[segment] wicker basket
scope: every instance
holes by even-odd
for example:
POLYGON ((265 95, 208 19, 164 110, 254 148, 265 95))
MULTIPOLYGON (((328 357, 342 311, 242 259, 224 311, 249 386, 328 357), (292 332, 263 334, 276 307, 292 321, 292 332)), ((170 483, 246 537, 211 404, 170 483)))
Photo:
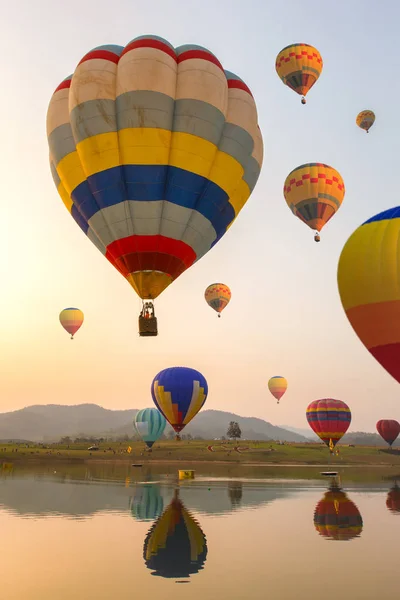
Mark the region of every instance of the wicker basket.
POLYGON ((157 322, 157 318, 155 317, 146 318, 140 315, 138 320, 139 328, 139 336, 158 336, 157 322))

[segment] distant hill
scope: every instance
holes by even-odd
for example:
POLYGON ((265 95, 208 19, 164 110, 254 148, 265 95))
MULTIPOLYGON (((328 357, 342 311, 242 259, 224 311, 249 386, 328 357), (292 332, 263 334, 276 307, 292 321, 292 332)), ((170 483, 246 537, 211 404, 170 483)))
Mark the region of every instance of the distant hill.
POLYGON ((298 428, 283 424, 278 426, 282 428, 292 432, 296 433, 305 437, 311 441, 319 441, 319 439, 317 435, 310 429, 312 428, 298 428))
MULTIPOLYGON (((21 439, 35 441, 57 441, 63 436, 75 437, 81 434, 100 437, 113 437, 126 434, 132 435, 132 422, 138 410, 108 410, 94 404, 84 404, 72 406, 52 405, 32 405, 20 410, 0 414, 0 440, 14 440, 21 439)), ((184 433, 208 439, 220 438, 225 435, 230 421, 238 421, 242 431, 242 438, 247 439, 290 441, 297 442, 307 442, 306 437, 273 425, 261 419, 250 417, 244 417, 228 412, 213 410, 206 410, 199 413, 193 421, 185 428, 184 433)), ((170 430, 169 425, 166 433, 170 430)))

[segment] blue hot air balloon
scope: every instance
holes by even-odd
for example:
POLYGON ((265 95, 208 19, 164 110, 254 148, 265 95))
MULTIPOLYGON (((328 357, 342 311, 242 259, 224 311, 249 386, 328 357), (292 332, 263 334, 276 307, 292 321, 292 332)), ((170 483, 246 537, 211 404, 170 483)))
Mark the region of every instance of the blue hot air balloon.
POLYGON ((208 392, 208 385, 206 380, 202 374, 196 370, 185 367, 172 367, 163 370, 156 375, 153 381, 151 391, 153 400, 155 404, 173 428, 178 434, 191 420, 199 411, 205 403, 208 392))
POLYGON ((134 518, 139 521, 151 521, 156 519, 162 514, 164 507, 164 503, 163 498, 160 492, 160 488, 159 484, 148 483, 136 486, 135 494, 130 504, 131 513, 134 518))
POLYGON ((134 422, 134 427, 143 440, 150 449, 153 446, 154 442, 158 440, 164 431, 166 425, 166 421, 163 415, 157 409, 151 408, 141 409, 136 415, 134 422))

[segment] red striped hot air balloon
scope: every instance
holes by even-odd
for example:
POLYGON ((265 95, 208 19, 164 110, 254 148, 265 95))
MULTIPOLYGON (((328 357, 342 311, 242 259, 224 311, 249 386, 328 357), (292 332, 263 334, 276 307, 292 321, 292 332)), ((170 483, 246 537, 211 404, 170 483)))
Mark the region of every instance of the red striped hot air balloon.
POLYGON ((387 500, 386 501, 386 505, 390 512, 400 514, 400 488, 399 488, 396 483, 393 488, 388 492, 387 500))
POLYGON ((333 484, 316 506, 314 514, 314 524, 316 529, 320 535, 331 540, 342 541, 347 541, 360 536, 363 526, 363 521, 360 513, 356 505, 349 499, 344 491, 338 485, 333 484))
POLYGON ((383 420, 379 420, 376 425, 377 430, 379 435, 389 444, 390 448, 398 436, 400 432, 400 424, 397 420, 385 419, 383 420))
POLYGON ((307 408, 306 413, 307 420, 311 428, 330 449, 332 450, 346 432, 351 422, 351 411, 347 404, 339 400, 329 398, 327 399, 322 399, 311 402, 307 408))
POLYGON ((70 334, 72 339, 75 334, 80 328, 83 322, 84 318, 84 314, 80 309, 71 307, 65 309, 60 313, 59 318, 61 324, 64 329, 70 334))
POLYGON ((287 381, 284 377, 280 376, 272 376, 268 382, 268 386, 269 390, 273 396, 277 399, 277 403, 279 404, 279 401, 286 391, 287 389, 287 381))

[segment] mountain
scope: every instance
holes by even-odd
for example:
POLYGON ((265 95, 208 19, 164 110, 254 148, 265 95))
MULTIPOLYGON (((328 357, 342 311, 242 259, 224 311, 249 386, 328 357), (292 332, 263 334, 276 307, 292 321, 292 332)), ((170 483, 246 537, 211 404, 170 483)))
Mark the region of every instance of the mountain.
POLYGON ((317 435, 310 429, 302 428, 298 428, 287 425, 280 425, 278 426, 289 431, 296 433, 305 437, 311 441, 319 441, 319 439, 317 435))
MULTIPOLYGON (((0 440, 26 439, 33 441, 57 441, 63 436, 69 436, 73 437, 83 434, 88 436, 109 437, 127 434, 132 435, 132 423, 138 409, 126 410, 108 410, 94 404, 84 404, 72 406, 51 405, 30 406, 20 410, 0 414, 0 440)), ((206 410, 199 413, 193 421, 185 428, 184 433, 208 439, 220 438, 225 435, 230 421, 237 421, 240 426, 243 439, 274 440, 300 442, 309 441, 303 436, 273 425, 261 419, 250 417, 244 417, 228 412, 213 410, 206 410)), ((167 433, 171 429, 168 425, 167 433)))

